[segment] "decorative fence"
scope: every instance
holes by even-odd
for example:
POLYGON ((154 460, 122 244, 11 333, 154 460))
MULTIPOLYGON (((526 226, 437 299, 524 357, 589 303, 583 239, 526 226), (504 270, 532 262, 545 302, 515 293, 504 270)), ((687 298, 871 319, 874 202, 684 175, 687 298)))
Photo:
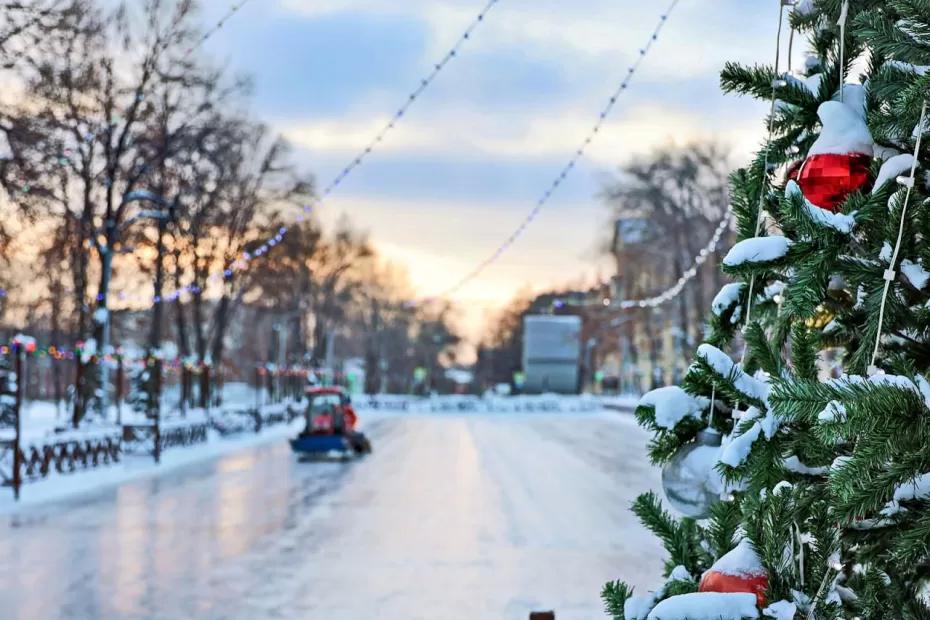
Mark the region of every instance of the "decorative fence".
MULTIPOLYGON (((54 347, 38 348, 34 338, 18 334, 8 345, 0 345, 0 485, 12 487, 16 499, 24 482, 109 465, 120 461, 124 454, 151 455, 157 463, 166 449, 207 442, 211 429, 223 435, 245 432, 259 432, 265 427, 290 422, 296 417, 309 371, 303 368, 266 364, 255 369, 255 406, 215 408, 211 366, 188 359, 169 360, 150 355, 142 358, 130 358, 119 350, 98 353, 91 343, 79 343, 68 352, 54 347), (33 397, 53 395, 57 401, 66 390, 71 394, 74 430, 57 429, 44 436, 24 436, 21 412, 27 385, 33 397), (88 429, 83 427, 83 419, 89 405, 83 401, 88 374, 98 363, 109 369, 107 375, 114 374, 116 423, 88 429), (75 386, 63 391, 62 379, 73 374, 75 386), (127 395, 137 410, 124 411, 123 397, 127 395)), ((36 429, 27 429, 27 435, 36 435, 36 429)), ((100 410, 108 409, 105 398, 100 410)))

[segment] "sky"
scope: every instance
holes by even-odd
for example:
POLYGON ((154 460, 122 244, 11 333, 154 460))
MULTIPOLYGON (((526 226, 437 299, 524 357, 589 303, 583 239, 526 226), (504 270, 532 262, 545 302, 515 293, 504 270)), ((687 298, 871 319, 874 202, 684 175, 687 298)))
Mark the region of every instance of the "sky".
MULTIPOLYGON (((323 204, 317 214, 326 225, 346 214, 388 259, 406 267, 417 295, 439 294, 494 251, 510 235, 578 146, 670 3, 665 0, 500 0, 450 63, 374 153, 323 204)), ((488 319, 518 293, 592 281, 610 269, 597 250, 610 230, 609 213, 600 195, 621 164, 661 146, 711 138, 732 147, 737 162, 746 158, 762 139, 765 104, 720 92, 718 74, 726 61, 772 63, 779 2, 772 0, 681 0, 590 150, 524 235, 488 271, 451 297, 460 309, 462 328, 471 339, 479 339, 488 319)), ((293 143, 295 161, 325 186, 380 129, 483 7, 487 0, 250 0, 205 45, 205 52, 234 72, 253 77, 252 112, 293 143)), ((229 10, 232 0, 203 0, 204 27, 213 24, 229 10)))

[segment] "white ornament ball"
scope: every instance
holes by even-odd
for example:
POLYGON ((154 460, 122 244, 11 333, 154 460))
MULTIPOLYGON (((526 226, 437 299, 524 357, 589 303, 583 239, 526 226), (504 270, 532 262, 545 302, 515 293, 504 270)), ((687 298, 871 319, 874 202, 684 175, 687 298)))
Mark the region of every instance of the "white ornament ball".
POLYGON ((699 519, 708 517, 712 506, 719 500, 724 486, 721 477, 715 468, 718 458, 721 441, 721 435, 712 429, 707 429, 698 433, 695 440, 683 446, 662 469, 662 484, 666 497, 673 508, 688 517, 699 519))

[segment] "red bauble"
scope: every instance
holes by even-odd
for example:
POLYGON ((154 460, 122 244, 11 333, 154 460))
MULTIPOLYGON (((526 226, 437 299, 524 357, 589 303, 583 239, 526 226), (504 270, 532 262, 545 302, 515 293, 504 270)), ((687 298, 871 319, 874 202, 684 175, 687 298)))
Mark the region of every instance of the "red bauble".
POLYGON ((766 606, 766 598, 765 594, 768 586, 768 576, 764 574, 753 574, 737 575, 725 574, 711 569, 704 573, 699 584, 699 592, 748 593, 755 594, 757 598, 757 604, 761 607, 766 606))
POLYGON ((871 156, 859 153, 837 154, 814 154, 805 160, 797 176, 797 181, 806 199, 816 206, 836 213, 849 194, 864 187, 868 181, 871 156))
POLYGON ((744 538, 730 551, 718 559, 711 568, 704 573, 699 584, 699 592, 742 593, 755 594, 759 607, 764 607, 766 603, 765 595, 768 584, 768 574, 749 540, 744 538))

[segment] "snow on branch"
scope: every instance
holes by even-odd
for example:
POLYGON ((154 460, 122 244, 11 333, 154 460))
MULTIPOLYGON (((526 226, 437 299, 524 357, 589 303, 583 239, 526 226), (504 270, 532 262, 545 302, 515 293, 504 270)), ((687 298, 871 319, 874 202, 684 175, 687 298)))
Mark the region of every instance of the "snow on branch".
POLYGON ((639 401, 638 407, 650 407, 654 409, 656 426, 665 429, 672 429, 685 418, 690 417, 700 419, 702 413, 710 404, 709 399, 699 396, 692 396, 679 387, 675 386, 667 386, 647 392, 639 401))
POLYGON ((717 374, 731 383, 733 387, 751 401, 762 404, 767 405, 770 388, 770 384, 749 375, 725 353, 712 345, 706 343, 699 346, 697 353, 697 357, 704 362, 717 374))
POLYGON ((782 236, 769 236, 767 237, 755 237, 743 240, 734 245, 723 259, 723 266, 732 268, 743 266, 748 264, 753 265, 771 263, 784 258, 792 244, 791 240, 782 236))

